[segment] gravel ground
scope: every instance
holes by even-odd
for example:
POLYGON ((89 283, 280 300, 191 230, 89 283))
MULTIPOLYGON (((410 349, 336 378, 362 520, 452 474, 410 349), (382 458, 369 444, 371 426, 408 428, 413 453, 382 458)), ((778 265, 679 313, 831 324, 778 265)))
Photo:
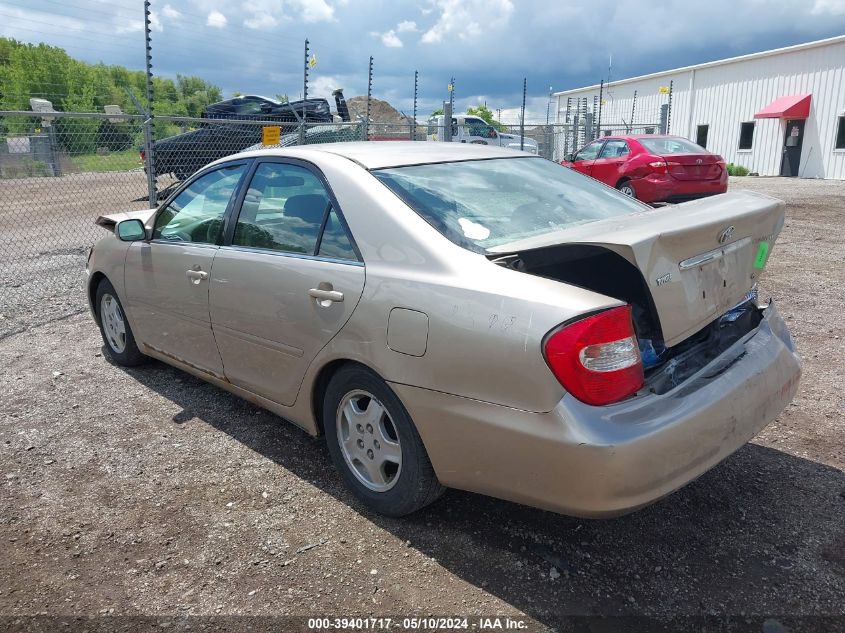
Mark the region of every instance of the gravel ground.
MULTIPOLYGON (((87 313, 50 321, 65 307, 82 307, 77 285, 52 298, 58 308, 33 320, 21 304, 4 300, 5 330, 0 330, 0 464, 0 615, 103 616, 325 615, 496 614, 522 618, 534 628, 565 629, 571 616, 712 616, 737 618, 760 631, 764 616, 841 616, 833 622, 810 619, 790 622, 791 632, 845 624, 845 431, 843 291, 845 256, 845 182, 747 178, 731 180, 731 188, 753 188, 788 200, 787 223, 770 260, 761 295, 775 297, 805 359, 803 385, 794 403, 753 442, 683 490, 631 516, 601 521, 578 520, 458 491, 449 491, 440 501, 403 521, 371 515, 344 490, 334 474, 324 445, 273 415, 159 362, 128 371, 103 360, 99 335, 87 313)), ((87 222, 98 213, 79 193, 61 202, 71 222, 87 222)), ((49 255, 50 266, 79 266, 78 257, 65 260, 49 255)), ((0 212, 0 231, 9 232, 9 219, 0 212)), ((78 249, 88 245, 67 240, 60 248, 78 249)), ((769 622, 767 631, 787 630, 769 622)))

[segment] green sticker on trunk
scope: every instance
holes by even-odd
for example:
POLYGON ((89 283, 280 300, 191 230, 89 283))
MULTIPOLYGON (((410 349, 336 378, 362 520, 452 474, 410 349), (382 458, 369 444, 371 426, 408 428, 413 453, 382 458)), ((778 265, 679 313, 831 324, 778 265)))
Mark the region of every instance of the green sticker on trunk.
POLYGON ((758 248, 756 256, 753 263, 754 268, 761 269, 765 266, 767 259, 769 251, 769 243, 766 241, 761 241, 758 248))

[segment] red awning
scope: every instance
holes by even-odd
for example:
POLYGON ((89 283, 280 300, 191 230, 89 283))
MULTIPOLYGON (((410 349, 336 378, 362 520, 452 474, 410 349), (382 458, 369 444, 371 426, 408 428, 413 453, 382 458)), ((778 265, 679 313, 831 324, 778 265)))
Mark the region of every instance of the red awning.
POLYGON ((805 119, 809 117, 811 98, 811 94, 786 96, 777 99, 754 115, 754 119, 771 118, 796 119, 805 119))

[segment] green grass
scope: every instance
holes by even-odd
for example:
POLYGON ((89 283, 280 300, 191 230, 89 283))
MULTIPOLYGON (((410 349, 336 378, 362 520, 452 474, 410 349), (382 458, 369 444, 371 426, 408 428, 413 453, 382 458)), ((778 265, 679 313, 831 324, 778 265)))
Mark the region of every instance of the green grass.
POLYGON ((102 172, 125 171, 137 168, 142 166, 140 160, 139 154, 136 148, 102 155, 98 154, 90 154, 70 156, 70 160, 80 172, 102 172))
POLYGON ((746 176, 749 174, 749 170, 742 166, 738 165, 734 165, 732 162, 727 165, 727 170, 730 176, 746 176))

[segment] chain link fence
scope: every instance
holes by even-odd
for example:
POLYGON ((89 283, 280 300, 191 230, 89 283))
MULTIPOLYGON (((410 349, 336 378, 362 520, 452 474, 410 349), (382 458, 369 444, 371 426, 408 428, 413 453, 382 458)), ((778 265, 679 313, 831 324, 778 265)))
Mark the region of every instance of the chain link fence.
MULTIPOLYGON (((104 234, 93 222, 101 214, 154 207, 184 179, 214 160, 250 149, 361 140, 386 141, 445 139, 442 128, 406 122, 355 121, 319 123, 157 116, 151 120, 142 115, 58 112, 47 115, 26 111, 0 111, 0 288, 0 337, 86 309, 82 284, 87 249, 104 234)), ((597 136, 627 133, 653 133, 660 130, 660 123, 631 125, 595 124, 588 119, 572 117, 571 123, 501 126, 488 138, 454 137, 453 141, 505 146, 525 150, 558 162, 597 136)))
POLYGON ((168 196, 179 182, 210 162, 249 149, 361 140, 426 140, 425 129, 412 123, 347 122, 311 123, 157 116, 151 121, 140 115, 52 112, 47 116, 25 111, 0 111, 0 314, 0 338, 30 327, 87 310, 82 284, 88 248, 105 234, 93 223, 98 216, 115 212, 150 208, 168 196))

